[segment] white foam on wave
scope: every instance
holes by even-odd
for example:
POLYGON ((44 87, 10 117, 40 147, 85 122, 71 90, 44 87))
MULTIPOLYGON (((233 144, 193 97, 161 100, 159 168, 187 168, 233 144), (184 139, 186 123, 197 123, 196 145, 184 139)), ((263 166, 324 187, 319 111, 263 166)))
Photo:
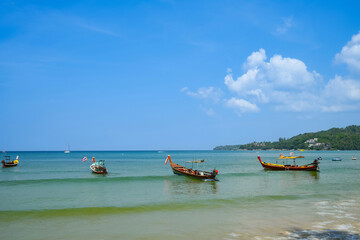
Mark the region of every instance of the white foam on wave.
POLYGON ((346 201, 341 202, 337 205, 344 206, 356 206, 357 205, 355 200, 348 200, 346 201))
POLYGON ((329 228, 327 226, 333 223, 335 221, 323 221, 325 222, 321 222, 316 225, 313 226, 316 228, 320 229, 329 228))
POLYGON ((328 206, 329 204, 329 202, 327 201, 319 201, 321 202, 317 202, 316 201, 315 206, 323 207, 324 206, 328 206))
POLYGON ((341 219, 345 219, 358 220, 358 218, 354 217, 354 215, 349 213, 345 213, 347 214, 341 215, 336 216, 336 218, 341 219))
POLYGON ((352 224, 341 224, 334 227, 338 230, 347 231, 351 230, 355 228, 352 224))
POLYGON ((332 216, 337 214, 330 212, 315 212, 319 215, 324 216, 331 215, 332 216))
POLYGON ((234 233, 230 233, 229 236, 234 237, 239 237, 240 235, 241 234, 234 233))
POLYGON ((323 219, 313 225, 313 230, 326 231, 335 230, 331 234, 340 235, 345 233, 360 234, 360 210, 360 200, 341 200, 339 201, 322 201, 314 203, 314 207, 317 209, 316 214, 323 219), (335 232, 339 230, 341 232, 335 232))

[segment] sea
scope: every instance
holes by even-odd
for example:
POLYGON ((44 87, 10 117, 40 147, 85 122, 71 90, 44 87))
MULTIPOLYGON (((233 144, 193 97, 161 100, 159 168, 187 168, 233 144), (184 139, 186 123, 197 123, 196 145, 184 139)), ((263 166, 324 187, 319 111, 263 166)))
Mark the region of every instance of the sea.
MULTIPOLYGON (((320 172, 274 171, 264 170, 256 158, 260 155, 263 161, 277 163, 281 151, 273 151, 78 151, 73 151, 67 154, 63 152, 7 152, 14 159, 19 155, 19 163, 17 167, 0 169, 0 240, 82 239, 86 240, 113 239, 220 239, 224 240, 247 239, 360 239, 360 151, 295 151, 294 155, 302 155, 306 157, 297 161, 298 165, 310 163, 320 156, 320 172), (205 159, 204 166, 187 166, 212 171, 215 167, 219 172, 218 181, 203 181, 173 174, 169 164, 165 165, 165 159, 171 154, 172 161, 181 165, 190 164, 185 161, 205 159), (105 175, 98 175, 90 172, 91 157, 104 160, 109 173, 105 175), (331 161, 336 157, 340 157, 343 161, 331 161), (81 162, 86 155, 89 161, 81 162)), ((284 150, 284 155, 290 154, 284 150)))

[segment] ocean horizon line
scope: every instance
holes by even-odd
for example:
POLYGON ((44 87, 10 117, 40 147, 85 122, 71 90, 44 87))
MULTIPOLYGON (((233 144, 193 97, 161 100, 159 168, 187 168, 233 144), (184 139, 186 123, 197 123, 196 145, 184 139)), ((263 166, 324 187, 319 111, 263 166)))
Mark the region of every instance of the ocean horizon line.
MULTIPOLYGON (((70 152, 64 154, 68 154, 72 152, 181 152, 202 151, 210 151, 223 152, 227 151, 234 152, 244 152, 249 151, 247 152, 262 151, 301 151, 298 149, 245 149, 229 150, 225 150, 203 149, 177 149, 159 150, 153 149, 155 150, 70 150, 70 152)), ((3 153, 12 152, 64 152, 67 150, 3 150, 3 153)), ((322 150, 307 150, 305 149, 300 152, 326 151, 332 152, 341 151, 355 151, 353 152, 360 151, 360 150, 338 150, 334 149, 322 150)))
MULTIPOLYGON (((180 151, 215 151, 212 149, 178 149, 160 150, 155 149, 153 150, 70 150, 70 154, 72 152, 158 152, 173 151, 171 152, 180 151)), ((3 150, 6 152, 63 152, 67 150, 65 150, 3 150)))

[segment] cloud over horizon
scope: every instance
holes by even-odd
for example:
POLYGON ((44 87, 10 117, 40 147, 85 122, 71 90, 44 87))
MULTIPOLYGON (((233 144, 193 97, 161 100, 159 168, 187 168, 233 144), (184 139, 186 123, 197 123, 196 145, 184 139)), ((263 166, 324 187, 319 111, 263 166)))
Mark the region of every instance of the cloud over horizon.
POLYGON ((350 70, 355 72, 360 73, 360 32, 357 34, 352 36, 351 40, 342 48, 341 53, 336 54, 335 58, 338 62, 347 64, 350 70))
POLYGON ((302 99, 306 94, 309 97, 305 92, 321 82, 321 76, 315 71, 309 72, 305 64, 301 61, 297 59, 283 57, 280 55, 275 55, 266 61, 267 57, 264 49, 258 49, 260 50, 251 54, 243 65, 246 72, 235 80, 231 71, 232 70, 228 70, 228 75, 225 76, 224 82, 228 89, 240 96, 253 103, 272 103, 278 105, 284 105, 282 108, 286 109, 286 107, 295 111, 308 110, 309 104, 299 104, 298 98, 302 99))
POLYGON ((223 82, 229 91, 225 95, 221 89, 216 89, 213 87, 201 88, 196 92, 191 92, 186 87, 186 93, 191 96, 205 99, 216 97, 217 103, 224 94, 223 106, 234 109, 238 113, 253 113, 258 112, 266 105, 276 111, 311 112, 315 111, 328 112, 352 111, 360 109, 360 76, 356 74, 360 72, 360 32, 356 35, 352 36, 351 40, 343 47, 341 52, 336 54, 335 58, 338 62, 346 64, 355 75, 351 77, 347 77, 336 75, 331 79, 324 81, 322 76, 314 70, 309 70, 304 62, 296 58, 284 57, 280 54, 276 54, 268 59, 265 51, 262 47, 257 51, 251 53, 243 64, 244 73, 238 77, 234 79, 232 70, 229 68, 223 82))

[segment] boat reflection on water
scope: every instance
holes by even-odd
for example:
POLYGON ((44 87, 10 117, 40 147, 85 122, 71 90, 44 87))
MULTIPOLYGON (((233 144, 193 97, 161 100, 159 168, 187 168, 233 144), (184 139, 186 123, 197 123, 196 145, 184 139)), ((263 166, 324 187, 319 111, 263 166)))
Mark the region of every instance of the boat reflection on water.
POLYGON ((264 170, 267 174, 267 179, 271 178, 273 180, 269 181, 263 181, 262 188, 267 189, 273 187, 275 182, 278 184, 275 184, 279 186, 282 188, 298 188, 300 185, 317 183, 320 179, 320 173, 315 171, 292 171, 288 172, 280 171, 274 171, 264 170))
POLYGON ((206 181, 188 178, 183 178, 179 176, 172 176, 174 177, 169 177, 164 180, 164 184, 165 192, 166 192, 172 195, 182 195, 180 194, 189 195, 197 195, 216 194, 218 191, 217 181, 206 181))
POLYGON ((288 176, 286 177, 287 181, 292 181, 296 184, 297 184, 304 181, 314 181, 312 180, 318 181, 320 177, 320 173, 316 171, 294 171, 290 172, 286 172, 288 176))
MULTIPOLYGON (((319 180, 320 176, 320 172, 314 171, 292 171, 290 172, 286 172, 287 176, 288 175, 286 178, 288 181, 289 179, 292 180, 297 183, 301 182, 303 180, 311 180, 309 181, 315 180, 319 180)), ((267 171, 266 169, 265 171, 267 171)))
POLYGON ((319 180, 320 176, 320 173, 318 172, 308 171, 310 172, 306 172, 307 174, 312 176, 314 178, 312 179, 319 180))
POLYGON ((320 177, 320 173, 319 172, 311 171, 303 171, 299 172, 295 171, 297 172, 286 173, 291 176, 287 176, 285 181, 285 178, 284 180, 284 184, 290 184, 296 187, 300 184, 313 183, 318 182, 320 177))

